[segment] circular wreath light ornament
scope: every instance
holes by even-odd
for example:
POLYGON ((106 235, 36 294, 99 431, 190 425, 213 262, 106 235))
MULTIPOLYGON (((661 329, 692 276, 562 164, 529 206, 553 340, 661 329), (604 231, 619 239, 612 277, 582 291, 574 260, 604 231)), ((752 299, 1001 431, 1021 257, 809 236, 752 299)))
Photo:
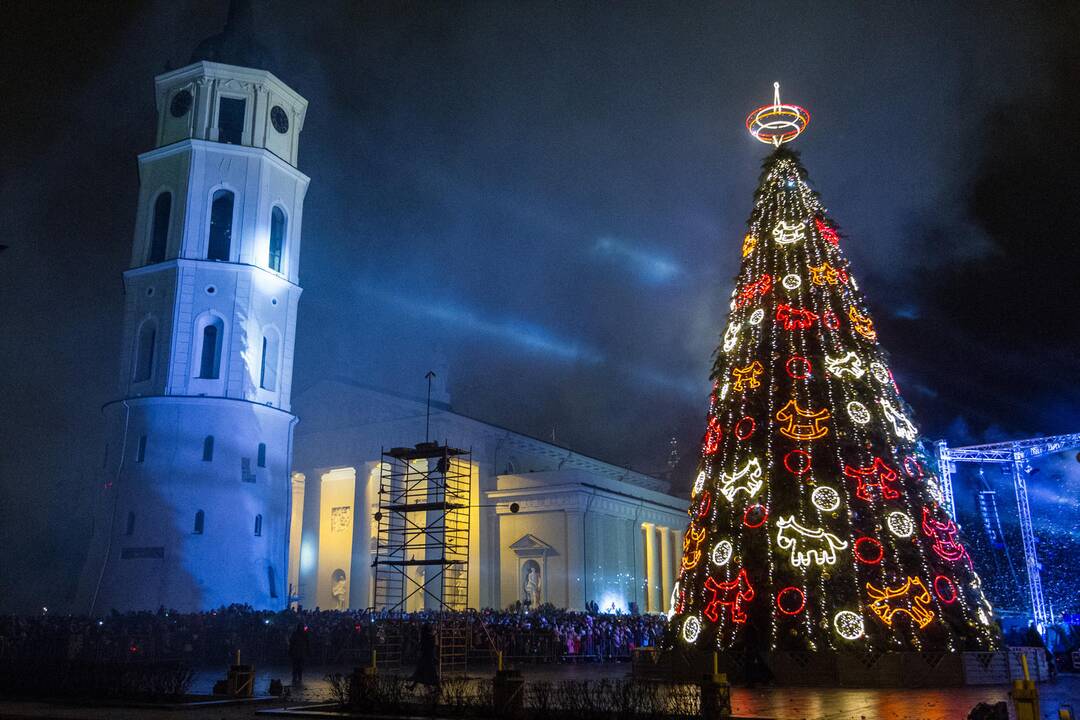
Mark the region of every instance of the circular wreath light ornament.
POLYGON ((784 288, 790 291, 798 289, 802 283, 801 278, 795 274, 787 274, 782 280, 782 284, 784 288))
POLYGON ((747 116, 746 127, 752 136, 760 142, 778 147, 782 144, 793 140, 805 130, 810 120, 809 112, 799 106, 780 103, 779 82, 774 82, 774 102, 754 110, 747 116))
POLYGON ((733 546, 728 540, 722 540, 717 543, 711 551, 710 558, 713 564, 717 566, 724 566, 731 560, 733 553, 733 546))
POLYGON ((841 500, 839 493, 834 488, 827 486, 818 486, 811 494, 811 501, 817 509, 823 512, 832 512, 839 508, 841 500))
POLYGON ((899 511, 894 511, 887 516, 886 523, 889 530, 898 537, 905 538, 910 537, 914 531, 914 523, 909 515, 899 511))
POLYGON ((847 404, 847 410, 852 420, 859 424, 867 424, 871 419, 870 413, 866 406, 857 401, 852 401, 847 404))
POLYGON ((754 311, 751 315, 749 321, 750 325, 758 325, 763 319, 765 314, 763 309, 759 308, 754 311))
POLYGON ((686 618, 683 624, 682 631, 682 638, 688 643, 695 643, 699 636, 701 631, 701 620, 695 615, 691 615, 686 618))
POLYGON ((857 613, 847 610, 841 610, 834 617, 834 626, 838 634, 843 638, 847 640, 856 640, 863 636, 864 630, 864 625, 863 618, 857 613))

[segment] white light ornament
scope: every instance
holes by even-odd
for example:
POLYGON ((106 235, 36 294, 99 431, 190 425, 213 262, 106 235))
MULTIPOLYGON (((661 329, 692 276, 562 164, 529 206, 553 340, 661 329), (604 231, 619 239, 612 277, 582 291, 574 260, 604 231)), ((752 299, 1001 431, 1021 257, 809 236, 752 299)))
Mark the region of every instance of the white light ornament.
POLYGON ((746 128, 754 138, 763 143, 772 144, 776 147, 793 140, 805 130, 810 120, 809 114, 803 107, 787 104, 782 104, 780 98, 779 82, 774 82, 774 98, 773 103, 761 107, 750 113, 746 119, 746 128))
POLYGON ((763 473, 760 463, 756 458, 750 458, 742 468, 732 474, 720 473, 720 479, 721 483, 720 492, 729 502, 733 502, 735 495, 740 491, 745 492, 751 500, 761 489, 764 483, 761 477, 763 473))
POLYGON ((710 559, 713 564, 719 567, 726 565, 731 559, 733 555, 733 548, 732 543, 726 540, 720 540, 713 548, 710 554, 710 559))
POLYGON ((802 282, 801 278, 795 274, 787 274, 782 280, 782 284, 784 288, 790 291, 793 291, 797 289, 801 286, 802 282))
POLYGON ((915 524, 910 516, 900 511, 894 511, 887 516, 886 521, 886 525, 891 532, 898 537, 905 538, 910 537, 913 533, 915 528, 915 524))
POLYGON ((695 614, 687 617, 684 621, 681 633, 684 641, 691 644, 697 641, 701 631, 701 621, 695 614))
POLYGON ((836 489, 828 486, 818 486, 811 494, 811 500, 814 506, 819 510, 823 512, 833 512, 839 508, 841 501, 840 496, 836 489))
POLYGON ((802 526, 794 520, 794 516, 778 518, 777 544, 781 549, 790 551, 790 562, 795 567, 809 567, 812 563, 821 566, 835 564, 837 557, 836 552, 847 548, 848 544, 836 536, 821 529, 810 529, 802 526))
POLYGON ((742 323, 731 322, 728 326, 725 332, 723 343, 723 350, 725 353, 730 351, 735 348, 738 340, 738 333, 742 323))
POLYGON ((890 383, 891 379, 888 371, 883 364, 876 362, 870 364, 869 368, 871 373, 875 380, 881 384, 886 385, 890 383))
POLYGON ((868 423, 871 419, 871 414, 865 405, 857 401, 851 401, 846 406, 849 415, 854 422, 864 425, 868 423))
POLYGON ((854 351, 850 351, 845 355, 838 358, 833 358, 826 355, 825 360, 826 368, 830 373, 839 378, 847 376, 858 379, 864 375, 866 371, 862 364, 862 361, 854 351))
POLYGON ((918 430, 907 418, 901 411, 896 408, 885 398, 878 398, 884 413, 887 420, 891 421, 893 429, 897 436, 906 440, 912 442, 918 437, 918 430))
POLYGON ((857 613, 847 610, 843 610, 836 613, 833 623, 837 634, 841 637, 847 640, 856 640, 863 636, 865 628, 863 618, 857 613))
POLYGON ((749 324, 755 326, 761 323, 764 318, 765 313, 763 309, 759 308, 754 311, 751 315, 749 319, 749 324))
POLYGON ((805 239, 805 235, 806 223, 800 223, 797 224, 780 221, 774 228, 772 233, 773 237, 777 244, 784 245, 793 245, 805 239))
POLYGON ((675 614, 680 586, 680 581, 675 581, 669 600, 669 609, 666 615, 669 622, 675 614))
POLYGON ((718 396, 719 400, 725 400, 730 388, 730 383, 726 381, 720 389, 718 396))
POLYGON ((701 471, 697 476, 694 483, 692 492, 692 496, 696 496, 703 490, 706 477, 706 471, 701 471))

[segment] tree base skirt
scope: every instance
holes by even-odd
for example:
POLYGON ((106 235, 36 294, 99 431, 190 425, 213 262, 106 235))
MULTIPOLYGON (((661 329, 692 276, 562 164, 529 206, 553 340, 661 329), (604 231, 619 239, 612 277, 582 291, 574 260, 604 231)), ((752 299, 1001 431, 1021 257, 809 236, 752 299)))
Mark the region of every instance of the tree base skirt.
MULTIPOLYGON (((763 654, 762 658, 771 673, 771 682, 776 685, 789 686, 904 688, 1002 684, 1018 676, 1019 655, 1027 654, 1035 679, 1039 679, 1039 648, 1015 648, 993 652, 892 652, 866 653, 835 651, 810 652, 796 651, 775 651, 763 654)), ((640 662, 635 657, 634 672, 638 676, 681 680, 696 680, 713 671, 712 653, 678 649, 658 653, 654 659, 640 662)), ((719 672, 726 673, 732 682, 741 684, 748 682, 747 659, 743 654, 721 652, 718 656, 719 672)), ((756 682, 763 682, 768 674, 760 667, 752 673, 756 682)))

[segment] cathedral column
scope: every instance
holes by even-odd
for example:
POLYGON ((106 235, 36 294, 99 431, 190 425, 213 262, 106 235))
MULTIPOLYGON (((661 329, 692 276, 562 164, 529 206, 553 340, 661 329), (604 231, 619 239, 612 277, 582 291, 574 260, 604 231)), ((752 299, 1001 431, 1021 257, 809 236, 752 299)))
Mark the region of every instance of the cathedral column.
POLYGON ((672 556, 673 578, 678 577, 681 569, 682 557, 682 549, 683 531, 676 529, 670 530, 672 556))
POLYGON ((566 518, 567 550, 566 566, 567 598, 566 607, 572 610, 583 610, 586 602, 584 595, 584 581, 586 569, 584 559, 584 513, 580 510, 567 510, 565 514, 566 518))
POLYGON ((289 536, 287 582, 287 607, 293 607, 293 598, 299 598, 300 564, 304 509, 305 475, 301 472, 293 472, 291 478, 291 516, 289 520, 289 536))
POLYGON ((645 534, 646 577, 646 611, 651 612, 658 612, 660 608, 658 593, 658 581, 656 527, 651 523, 643 523, 645 534))
POLYGON ((671 537, 669 529, 665 527, 659 527, 660 539, 661 586, 660 609, 666 613, 669 609, 669 604, 673 579, 671 557, 672 559, 671 537))

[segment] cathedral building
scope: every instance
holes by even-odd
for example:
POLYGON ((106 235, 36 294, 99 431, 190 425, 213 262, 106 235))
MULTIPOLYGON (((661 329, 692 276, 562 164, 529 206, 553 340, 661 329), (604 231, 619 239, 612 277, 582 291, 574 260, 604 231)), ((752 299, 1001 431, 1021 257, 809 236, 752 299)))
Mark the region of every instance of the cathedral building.
MULTIPOLYGON (((604 609, 667 612, 681 557, 688 501, 670 494, 668 482, 455 412, 445 390, 436 385, 430 415, 430 438, 471 451, 469 607, 504 608, 526 600, 579 610, 592 601, 604 609)), ((383 450, 422 443, 428 423, 426 400, 378 390, 344 377, 323 380, 297 395, 295 409, 304 422, 298 424, 294 459, 290 577, 295 599, 306 607, 373 607, 373 559, 383 450)), ((423 610, 425 597, 417 592, 407 609, 423 610)))
MULTIPOLYGON (((382 449, 423 441, 427 406, 418 400, 370 388, 349 379, 325 379, 306 389, 294 407, 291 399, 303 203, 309 180, 296 166, 307 101, 270 72, 252 31, 249 4, 233 2, 225 32, 202 43, 187 66, 156 77, 156 147, 140 155, 138 201, 130 266, 123 274, 125 301, 117 399, 103 408, 107 440, 101 493, 78 601, 79 612, 158 609, 203 610, 233 603, 274 610, 296 605, 363 609, 374 605, 372 562, 382 449)), ((429 426, 432 437, 472 451, 468 607, 505 607, 524 600, 578 609, 593 601, 605 609, 667 611, 681 556, 687 501, 670 494, 667 482, 454 412, 437 387, 429 426)), ((409 609, 423 608, 419 595, 409 609)))

